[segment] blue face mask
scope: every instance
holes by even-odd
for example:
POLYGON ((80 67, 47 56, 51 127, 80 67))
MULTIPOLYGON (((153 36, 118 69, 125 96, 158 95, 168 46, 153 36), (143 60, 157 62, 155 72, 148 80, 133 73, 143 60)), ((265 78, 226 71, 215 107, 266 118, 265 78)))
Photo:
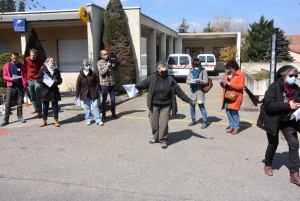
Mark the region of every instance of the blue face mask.
POLYGON ((294 77, 289 77, 286 79, 286 83, 289 85, 292 85, 296 83, 297 79, 293 76, 294 77))
POLYGON ((54 66, 50 66, 51 69, 54 69, 56 67, 54 66))
POLYGON ((88 71, 92 68, 89 66, 85 66, 85 70, 88 71))
POLYGON ((195 70, 198 70, 200 68, 198 67, 194 67, 195 70))

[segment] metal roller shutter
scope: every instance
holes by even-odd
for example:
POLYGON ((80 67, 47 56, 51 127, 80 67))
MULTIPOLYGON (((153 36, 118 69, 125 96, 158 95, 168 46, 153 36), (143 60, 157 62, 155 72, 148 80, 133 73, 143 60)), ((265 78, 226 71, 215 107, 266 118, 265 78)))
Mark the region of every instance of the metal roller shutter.
POLYGON ((88 59, 88 44, 87 39, 74 39, 70 40, 58 40, 58 66, 61 72, 77 72, 79 71, 81 67, 80 66, 83 59, 88 59))
POLYGON ((0 41, 0 55, 4 53, 10 53, 9 50, 9 42, 7 41, 0 41))

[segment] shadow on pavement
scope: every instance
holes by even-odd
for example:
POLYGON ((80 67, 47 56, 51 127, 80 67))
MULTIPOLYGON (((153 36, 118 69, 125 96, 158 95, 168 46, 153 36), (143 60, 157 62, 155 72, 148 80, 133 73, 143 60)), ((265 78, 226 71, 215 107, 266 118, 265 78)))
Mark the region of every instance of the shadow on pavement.
POLYGON ((63 120, 59 121, 61 124, 73 123, 76 122, 76 123, 81 122, 85 120, 85 113, 83 112, 82 114, 78 114, 75 116, 68 119, 63 120))
POLYGON ((140 112, 144 112, 148 110, 129 110, 131 111, 126 111, 118 113, 118 117, 120 117, 130 114, 140 112))
MULTIPOLYGON (((288 170, 289 168, 289 152, 284 152, 280 153, 275 153, 272 166, 272 169, 278 170, 283 166, 285 166, 288 170)), ((265 163, 265 159, 264 160, 263 158, 262 163, 265 163)))
POLYGON ((190 139, 193 136, 200 138, 206 139, 210 139, 211 138, 207 138, 203 136, 193 132, 192 130, 186 129, 182 131, 169 133, 168 137, 169 141, 168 139, 168 144, 169 146, 177 143, 181 141, 190 139))

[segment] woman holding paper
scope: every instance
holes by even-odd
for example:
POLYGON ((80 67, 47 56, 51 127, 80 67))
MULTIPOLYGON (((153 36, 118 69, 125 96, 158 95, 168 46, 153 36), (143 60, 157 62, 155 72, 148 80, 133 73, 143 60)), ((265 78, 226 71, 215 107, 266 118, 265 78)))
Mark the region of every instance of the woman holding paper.
POLYGON ((153 138, 148 142, 151 144, 157 143, 161 143, 161 148, 165 150, 168 146, 168 123, 171 110, 173 115, 177 113, 177 105, 175 95, 176 95, 182 100, 190 104, 193 104, 193 101, 185 94, 177 83, 174 78, 168 75, 167 63, 163 61, 159 61, 157 65, 156 72, 151 75, 141 82, 134 86, 139 90, 148 89, 147 101, 147 105, 149 110, 149 117, 152 130, 153 138))
POLYGON ((300 89, 296 83, 299 72, 296 68, 290 65, 285 65, 278 70, 276 74, 278 80, 271 84, 265 93, 263 104, 261 107, 261 111, 256 125, 266 131, 268 140, 268 145, 265 154, 265 162, 264 171, 266 175, 273 176, 272 165, 275 152, 279 143, 279 130, 281 130, 287 142, 289 149, 290 177, 290 182, 300 186, 299 167, 299 143, 297 134, 300 130, 299 122, 294 119, 291 120, 291 116, 300 106, 299 99, 300 89))
POLYGON ((239 65, 237 63, 234 59, 227 61, 225 68, 227 69, 227 73, 225 75, 225 79, 223 80, 219 80, 220 84, 220 85, 223 89, 222 94, 222 108, 220 109, 225 109, 229 122, 229 127, 226 131, 226 133, 230 133, 234 135, 239 133, 239 129, 240 119, 239 114, 238 112, 241 106, 243 99, 243 90, 245 86, 245 76, 243 72, 239 69, 239 65), (232 96, 227 96, 228 94, 232 96))
POLYGON ((40 70, 38 76, 37 82, 41 84, 41 91, 43 107, 43 120, 41 125, 40 123, 40 127, 43 127, 47 125, 47 122, 48 112, 50 101, 52 105, 54 116, 54 123, 56 127, 59 127, 60 125, 58 121, 58 103, 61 99, 61 97, 60 92, 58 87, 62 82, 62 80, 60 72, 56 66, 54 58, 48 57, 45 62, 43 67, 40 70))
MULTIPOLYGON (((207 113, 204 105, 205 101, 205 95, 202 90, 202 86, 208 84, 208 75, 206 70, 201 66, 201 61, 197 58, 195 58, 192 63, 193 67, 189 72, 188 77, 187 75, 186 83, 190 85, 189 97, 193 100, 195 104, 198 104, 198 106, 202 115, 203 123, 201 127, 201 129, 203 129, 207 127, 207 113)), ((196 111, 195 109, 195 105, 190 105, 190 110, 192 122, 187 125, 191 126, 195 125, 195 115, 196 111)))
POLYGON ((85 116, 86 124, 89 125, 91 124, 92 117, 91 108, 91 104, 94 112, 94 116, 96 124, 102 126, 104 125, 100 116, 99 108, 98 104, 99 94, 99 86, 100 88, 99 78, 96 73, 91 70, 90 63, 88 60, 84 59, 81 65, 82 69, 79 74, 77 80, 75 99, 78 99, 80 95, 80 101, 81 99, 84 103, 85 108, 85 116))

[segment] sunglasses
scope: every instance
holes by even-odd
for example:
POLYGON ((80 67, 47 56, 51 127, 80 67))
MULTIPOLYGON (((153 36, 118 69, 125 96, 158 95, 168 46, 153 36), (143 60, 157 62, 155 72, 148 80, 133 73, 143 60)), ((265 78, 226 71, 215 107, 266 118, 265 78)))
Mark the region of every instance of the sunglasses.
POLYGON ((289 74, 289 77, 292 78, 293 77, 298 78, 298 74, 293 75, 295 74, 289 74))

